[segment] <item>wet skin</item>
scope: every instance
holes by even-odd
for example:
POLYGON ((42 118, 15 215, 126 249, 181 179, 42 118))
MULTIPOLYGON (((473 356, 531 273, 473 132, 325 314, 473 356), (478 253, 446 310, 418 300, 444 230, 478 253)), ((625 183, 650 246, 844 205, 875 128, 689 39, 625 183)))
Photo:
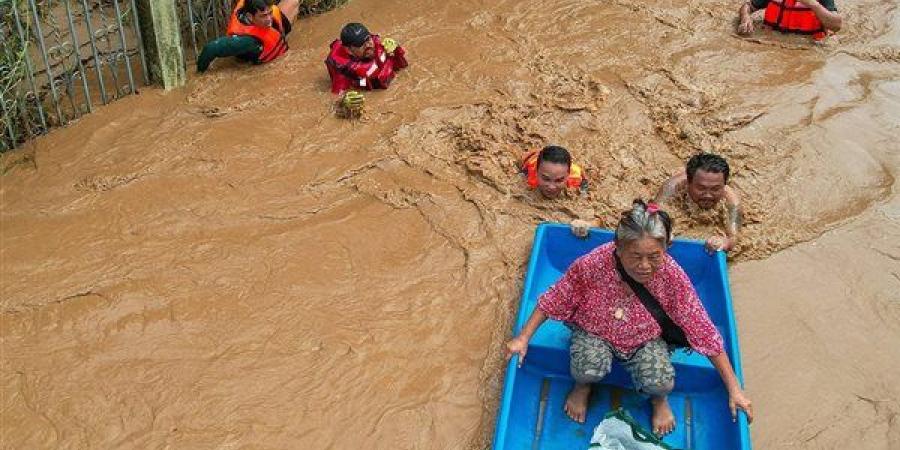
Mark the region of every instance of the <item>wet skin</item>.
POLYGON ((688 182, 688 194, 692 201, 702 208, 707 209, 713 208, 725 196, 725 184, 724 173, 707 172, 699 168, 688 182))
POLYGON ((543 161, 537 168, 537 176, 538 184, 537 189, 545 198, 552 199, 558 198, 561 193, 566 189, 567 180, 569 175, 569 166, 565 164, 543 161))

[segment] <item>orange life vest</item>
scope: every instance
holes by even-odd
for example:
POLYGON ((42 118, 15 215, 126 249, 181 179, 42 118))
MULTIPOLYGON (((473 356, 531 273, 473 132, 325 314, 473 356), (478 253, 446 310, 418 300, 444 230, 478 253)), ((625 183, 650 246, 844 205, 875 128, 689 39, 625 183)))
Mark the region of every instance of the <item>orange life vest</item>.
POLYGON ((823 25, 813 11, 809 8, 795 0, 782 0, 782 2, 770 1, 767 5, 764 16, 764 23, 779 31, 812 35, 814 39, 819 40, 825 38, 825 31, 823 25))
MULTIPOLYGON (((526 174, 528 186, 533 189, 538 187, 537 163, 540 151, 532 151, 525 159, 522 169, 526 174)), ((570 167, 569 176, 566 182, 567 188, 580 188, 583 182, 583 170, 577 163, 572 163, 570 167)))
POLYGON ((275 5, 271 5, 273 22, 271 27, 261 27, 253 25, 247 25, 240 21, 238 13, 244 5, 244 0, 239 0, 236 5, 231 15, 229 23, 226 30, 226 35, 250 36, 256 39, 261 43, 263 48, 258 60, 261 63, 272 61, 287 51, 288 47, 285 37, 281 10, 275 5))

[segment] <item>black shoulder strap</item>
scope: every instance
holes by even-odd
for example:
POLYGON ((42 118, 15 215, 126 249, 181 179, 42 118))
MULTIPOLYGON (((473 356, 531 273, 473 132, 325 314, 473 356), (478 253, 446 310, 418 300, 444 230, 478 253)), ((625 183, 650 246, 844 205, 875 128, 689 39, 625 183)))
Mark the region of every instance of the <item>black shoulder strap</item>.
POLYGON ((668 315, 661 306, 658 301, 649 291, 646 287, 638 282, 628 275, 624 268, 618 255, 614 252, 617 270, 622 279, 626 282, 638 298, 662 329, 662 338, 667 344, 686 348, 690 347, 684 332, 668 315))

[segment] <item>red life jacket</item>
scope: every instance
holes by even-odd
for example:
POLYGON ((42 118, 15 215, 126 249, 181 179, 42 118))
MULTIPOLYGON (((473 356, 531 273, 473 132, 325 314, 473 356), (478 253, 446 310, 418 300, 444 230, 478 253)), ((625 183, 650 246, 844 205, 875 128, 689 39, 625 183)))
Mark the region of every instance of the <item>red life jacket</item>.
POLYGON ((825 38, 825 30, 821 22, 812 10, 796 0, 782 0, 783 4, 775 1, 770 1, 767 5, 764 16, 764 23, 779 31, 812 35, 814 39, 819 40, 825 38))
POLYGON ((369 90, 377 88, 386 89, 395 75, 395 64, 397 69, 405 67, 405 61, 402 48, 398 47, 393 56, 388 56, 382 44, 378 35, 372 35, 375 54, 373 58, 367 59, 360 59, 353 57, 338 39, 331 43, 329 54, 325 61, 332 81, 332 92, 337 93, 346 89, 362 89, 369 90))
POLYGON ((258 60, 262 63, 271 61, 280 56, 288 50, 288 46, 285 37, 281 10, 275 5, 271 5, 273 22, 271 27, 260 27, 253 25, 247 25, 240 21, 238 13, 244 4, 244 0, 239 0, 236 5, 233 11, 228 25, 226 31, 226 35, 250 36, 256 39, 261 43, 263 48, 258 60))
MULTIPOLYGON (((537 164, 540 151, 532 151, 525 159, 522 169, 527 175, 527 181, 529 188, 534 189, 538 187, 537 164)), ((580 188, 583 182, 583 170, 578 164, 572 163, 570 167, 569 175, 566 181, 567 188, 580 188)))

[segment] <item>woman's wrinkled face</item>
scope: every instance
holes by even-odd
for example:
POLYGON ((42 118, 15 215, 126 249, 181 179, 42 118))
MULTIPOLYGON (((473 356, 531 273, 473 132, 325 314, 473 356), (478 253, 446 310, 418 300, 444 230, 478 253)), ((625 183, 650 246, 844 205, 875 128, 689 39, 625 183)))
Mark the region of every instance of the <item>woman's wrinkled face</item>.
POLYGON ((545 161, 540 163, 536 171, 538 184, 537 188, 543 196, 549 199, 556 199, 565 190, 567 181, 569 174, 569 167, 565 164, 545 161))
POLYGON ((659 268, 664 260, 666 249, 662 242, 649 236, 637 240, 629 241, 624 241, 617 244, 617 253, 627 274, 641 284, 645 284, 649 281, 659 268))

